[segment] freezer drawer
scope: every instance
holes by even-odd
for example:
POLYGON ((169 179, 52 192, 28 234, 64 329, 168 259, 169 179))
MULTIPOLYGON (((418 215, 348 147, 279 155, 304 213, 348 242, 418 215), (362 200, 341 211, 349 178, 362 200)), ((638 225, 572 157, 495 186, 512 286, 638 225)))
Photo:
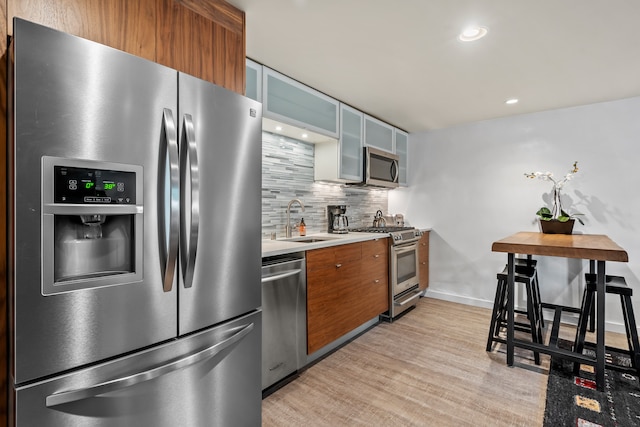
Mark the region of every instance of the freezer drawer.
POLYGON ((261 311, 257 311, 227 323, 181 339, 109 362, 34 384, 20 387, 16 391, 16 425, 20 427, 42 426, 53 427, 108 427, 137 426, 172 427, 179 426, 202 427, 235 425, 242 426, 259 426, 261 422, 261 311))

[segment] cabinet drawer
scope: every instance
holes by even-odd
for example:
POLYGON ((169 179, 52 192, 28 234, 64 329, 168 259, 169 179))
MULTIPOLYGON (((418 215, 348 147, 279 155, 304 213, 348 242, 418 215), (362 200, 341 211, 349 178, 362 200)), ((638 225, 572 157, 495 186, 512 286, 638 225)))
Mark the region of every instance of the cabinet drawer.
POLYGON ((362 247, 361 243, 352 243, 354 244, 349 244, 307 251, 306 255, 307 261, 307 271, 312 272, 329 268, 336 268, 337 265, 344 265, 350 262, 359 261, 362 259, 362 247))
POLYGON ((388 282, 389 269, 387 263, 376 263, 362 269, 362 281, 368 285, 369 283, 373 283, 374 280, 378 280, 388 282))
POLYGON ((378 239, 362 243, 362 257, 363 263, 367 264, 371 261, 379 260, 382 261, 383 259, 385 264, 388 263, 388 237, 383 239, 378 239))

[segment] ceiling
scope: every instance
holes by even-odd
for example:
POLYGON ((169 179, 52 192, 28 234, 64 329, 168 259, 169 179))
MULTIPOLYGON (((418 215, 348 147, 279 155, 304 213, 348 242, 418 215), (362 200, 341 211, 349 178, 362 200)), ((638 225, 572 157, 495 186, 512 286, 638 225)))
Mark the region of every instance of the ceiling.
POLYGON ((637 31, 640 20, 640 1, 636 0, 337 0, 226 0, 246 12, 247 56, 369 114, 410 132, 416 132, 453 126, 458 124, 519 114, 640 96, 640 36, 637 31), (458 33, 471 24, 489 27, 487 36, 475 42, 464 43, 457 40, 458 33), (504 100, 518 98, 518 104, 507 105, 504 100))

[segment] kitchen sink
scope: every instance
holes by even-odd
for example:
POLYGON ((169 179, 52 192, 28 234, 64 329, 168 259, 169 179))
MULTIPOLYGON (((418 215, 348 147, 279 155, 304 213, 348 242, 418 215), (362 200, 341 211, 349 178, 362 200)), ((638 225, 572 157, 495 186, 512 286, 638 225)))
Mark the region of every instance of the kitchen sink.
POLYGON ((301 243, 313 243, 327 241, 331 240, 335 240, 335 238, 329 237, 293 237, 295 238, 290 238, 284 239, 282 240, 287 241, 301 243))

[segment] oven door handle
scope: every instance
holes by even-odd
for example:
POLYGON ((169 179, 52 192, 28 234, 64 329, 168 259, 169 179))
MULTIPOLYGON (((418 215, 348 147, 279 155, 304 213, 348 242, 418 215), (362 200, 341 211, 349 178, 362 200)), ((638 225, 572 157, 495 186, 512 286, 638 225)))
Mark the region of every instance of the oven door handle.
POLYGON ((417 250, 418 245, 417 242, 416 243, 412 243, 407 245, 393 247, 393 252, 394 250, 395 254, 400 254, 412 251, 417 250))

